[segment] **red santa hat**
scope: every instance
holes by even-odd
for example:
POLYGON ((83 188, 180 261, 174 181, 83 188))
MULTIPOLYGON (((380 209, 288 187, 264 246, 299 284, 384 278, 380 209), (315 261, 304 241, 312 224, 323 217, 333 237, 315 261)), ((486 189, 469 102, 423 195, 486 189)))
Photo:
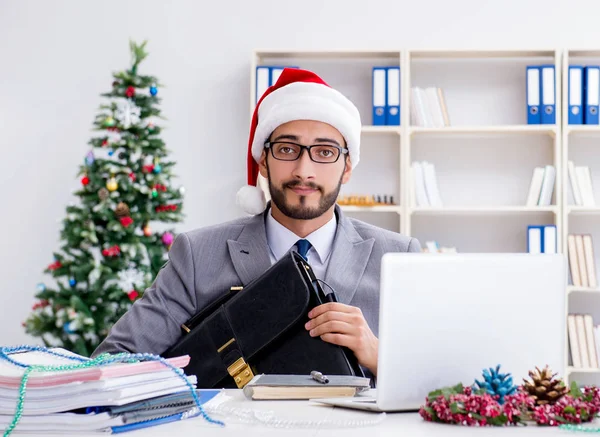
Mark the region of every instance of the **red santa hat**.
POLYGON ((345 139, 353 169, 359 163, 360 153, 361 118, 358 110, 350 100, 338 91, 331 87, 315 73, 303 69, 285 68, 275 84, 267 89, 260 99, 254 111, 249 138, 247 160, 247 186, 242 187, 237 194, 237 202, 248 214, 258 214, 264 211, 266 204, 265 192, 257 186, 259 174, 258 162, 264 148, 264 144, 275 129, 282 124, 296 120, 310 120, 323 122, 329 124, 338 130, 345 139))

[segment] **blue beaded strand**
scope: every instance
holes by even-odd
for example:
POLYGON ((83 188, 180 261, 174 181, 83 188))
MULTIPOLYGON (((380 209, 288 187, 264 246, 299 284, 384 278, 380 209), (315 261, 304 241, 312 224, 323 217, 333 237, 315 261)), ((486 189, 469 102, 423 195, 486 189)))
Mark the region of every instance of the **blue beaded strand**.
POLYGON ((29 378, 30 373, 37 371, 46 372, 75 370, 117 363, 129 363, 143 361, 157 361, 170 369, 184 381, 186 385, 190 390, 196 406, 197 412, 190 414, 187 418, 195 417, 201 415, 207 422, 223 426, 223 422, 210 418, 206 413, 201 404, 194 387, 185 376, 183 370, 174 366, 163 358, 159 356, 146 353, 139 354, 121 353, 112 355, 107 353, 100 355, 93 359, 79 357, 60 353, 52 351, 45 347, 23 345, 14 347, 0 347, 0 358, 16 366, 25 368, 19 389, 19 395, 15 415, 11 423, 5 431, 3 437, 9 436, 15 428, 22 416, 27 383, 29 378), (58 357, 80 362, 82 364, 44 366, 42 365, 27 365, 13 359, 8 355, 21 352, 41 352, 58 357))

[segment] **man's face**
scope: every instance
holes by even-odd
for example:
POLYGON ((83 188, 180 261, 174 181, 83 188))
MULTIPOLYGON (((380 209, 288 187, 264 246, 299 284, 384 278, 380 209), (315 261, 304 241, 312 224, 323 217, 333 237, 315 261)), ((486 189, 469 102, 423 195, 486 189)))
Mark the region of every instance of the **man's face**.
MULTIPOLYGON (((349 180, 351 173, 351 164, 346 154, 341 154, 336 162, 321 163, 312 160, 305 148, 297 160, 289 161, 275 159, 271 150, 264 150, 259 165, 262 176, 268 179, 272 203, 285 215, 294 219, 309 220, 321 216, 335 204, 342 184, 349 180)), ((301 120, 286 123, 280 126, 271 134, 270 141, 278 157, 285 157, 293 154, 296 145, 313 146, 311 145, 338 146, 345 149, 345 142, 339 131, 330 125, 321 122, 301 120)), ((315 158, 325 161, 331 160, 331 147, 313 151, 315 158)))

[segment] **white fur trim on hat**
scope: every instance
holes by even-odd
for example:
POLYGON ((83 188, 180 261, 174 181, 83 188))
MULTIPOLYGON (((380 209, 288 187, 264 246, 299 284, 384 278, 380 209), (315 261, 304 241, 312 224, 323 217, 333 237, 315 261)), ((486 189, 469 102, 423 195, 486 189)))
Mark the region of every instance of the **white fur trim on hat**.
POLYGON ((257 162, 259 160, 264 147, 264 143, 278 126, 291 121, 300 120, 312 120, 326 123, 337 129, 345 139, 353 168, 357 165, 360 159, 360 147, 361 121, 359 112, 352 102, 338 91, 326 85, 309 82, 295 82, 274 91, 263 99, 258 109, 258 123, 252 145, 252 155, 257 162))

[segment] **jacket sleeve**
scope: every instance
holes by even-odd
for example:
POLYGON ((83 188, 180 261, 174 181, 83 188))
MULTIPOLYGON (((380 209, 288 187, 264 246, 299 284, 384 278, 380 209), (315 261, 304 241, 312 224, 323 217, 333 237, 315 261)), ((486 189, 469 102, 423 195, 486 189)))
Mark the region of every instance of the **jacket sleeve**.
POLYGON ((159 272, 153 283, 122 317, 112 327, 109 333, 92 355, 92 358, 102 353, 117 353, 121 352, 161 354, 174 344, 181 334, 181 324, 188 320, 195 312, 196 305, 194 261, 189 239, 186 234, 179 234, 173 243, 169 253, 169 260, 159 272))
POLYGON ((407 250, 407 252, 421 252, 422 249, 419 240, 413 237, 412 237, 409 242, 407 250))

